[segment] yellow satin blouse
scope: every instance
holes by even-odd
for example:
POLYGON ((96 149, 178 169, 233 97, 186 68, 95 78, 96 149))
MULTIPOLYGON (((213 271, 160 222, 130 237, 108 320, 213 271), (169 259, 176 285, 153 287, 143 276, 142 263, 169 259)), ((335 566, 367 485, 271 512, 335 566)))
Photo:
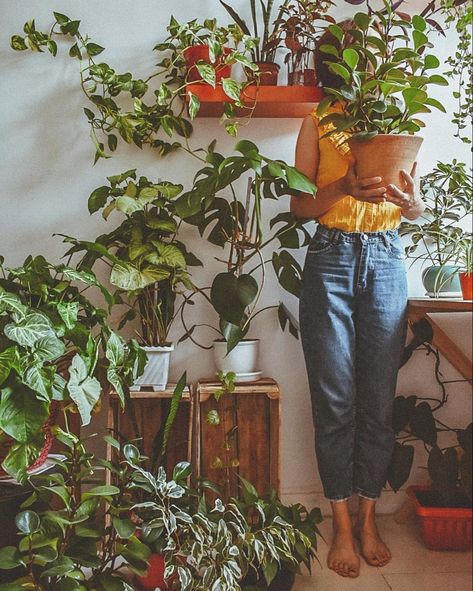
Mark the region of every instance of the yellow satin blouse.
MULTIPOLYGON (((393 204, 388 202, 377 204, 359 201, 348 195, 339 201, 326 212, 318 218, 319 222, 328 227, 335 228, 348 232, 374 232, 394 229, 399 226, 401 219, 401 209, 393 204)), ((329 125, 320 127, 315 108, 312 114, 318 127, 319 137, 319 165, 315 183, 317 187, 321 188, 343 177, 348 169, 350 157, 350 150, 348 144, 343 143, 349 136, 345 133, 336 133, 328 137, 322 137, 329 129, 329 125)))

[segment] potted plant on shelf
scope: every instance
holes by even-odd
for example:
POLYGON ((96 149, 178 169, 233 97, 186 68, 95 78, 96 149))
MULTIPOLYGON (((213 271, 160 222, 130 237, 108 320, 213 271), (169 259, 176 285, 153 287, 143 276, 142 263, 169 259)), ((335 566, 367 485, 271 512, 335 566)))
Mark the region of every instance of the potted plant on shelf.
POLYGON ((326 13, 333 5, 332 0, 291 0, 281 7, 280 18, 274 23, 277 28, 270 37, 269 42, 270 47, 276 43, 278 48, 282 47, 289 50, 284 60, 288 67, 288 85, 297 85, 316 86, 316 71, 312 62, 314 50, 318 39, 328 23, 335 24, 335 19, 326 13))
POLYGON ((465 264, 468 270, 468 249, 465 247, 464 258, 460 254, 463 246, 468 247, 468 237, 463 228, 473 212, 473 206, 471 202, 471 195, 473 188, 473 176, 464 163, 453 160, 452 163, 438 163, 434 170, 421 178, 421 189, 426 205, 426 210, 419 220, 412 222, 403 222, 400 227, 400 235, 409 236, 411 243, 406 248, 406 255, 413 260, 429 263, 422 272, 422 280, 427 293, 432 296, 460 295, 461 289, 458 274, 459 265, 465 264))
POLYGON ((385 10, 368 14, 359 12, 354 16, 352 25, 346 28, 336 25, 329 25, 328 29, 334 35, 335 42, 320 47, 327 55, 327 65, 331 72, 341 79, 341 88, 325 88, 326 98, 321 101, 317 110, 321 125, 330 126, 327 135, 338 133, 343 135, 341 141, 348 142, 356 163, 357 172, 360 177, 381 176, 383 185, 392 183, 404 186, 400 170, 410 171, 423 139, 415 134, 425 125, 418 116, 423 113, 430 113, 432 107, 445 112, 444 106, 427 92, 433 84, 448 85, 447 79, 433 72, 440 66, 439 58, 426 50, 432 47, 427 34, 427 24, 423 18, 416 15, 411 21, 403 19, 393 11, 390 3, 385 2, 385 10), (330 108, 336 104, 338 108, 330 108))
POLYGON ((90 423, 91 414, 99 404, 102 391, 108 392, 113 386, 123 404, 130 385, 142 369, 143 354, 136 341, 132 340, 127 343, 112 331, 107 323, 105 310, 93 305, 83 292, 91 286, 100 289, 111 305, 114 300, 89 269, 80 271, 64 265, 55 266, 39 256, 27 258, 21 267, 10 269, 1 266, 0 293, 0 437, 3 441, 2 469, 23 483, 29 468, 46 459, 51 443, 55 414, 58 410, 79 412, 83 425, 90 423))
POLYGON ((468 300, 473 300, 473 235, 470 233, 464 233, 460 240, 455 243, 453 253, 455 267, 457 265, 459 270, 458 272, 462 291, 463 299, 468 300))
MULTIPOLYGON (((214 151, 214 145, 210 145, 207 157, 208 164, 197 173, 193 188, 179 197, 176 202, 176 211, 185 221, 196 226, 202 235, 208 232, 207 238, 213 244, 227 250, 226 259, 217 259, 225 265, 225 270, 217 274, 209 288, 198 289, 191 297, 202 294, 218 314, 220 339, 213 343, 217 368, 225 373, 232 371, 236 373, 238 381, 257 379, 260 374, 256 365, 258 340, 247 337, 252 320, 263 311, 272 308, 278 308, 280 322, 283 329, 289 319, 286 309, 282 304, 257 309, 265 281, 266 263, 262 250, 278 239, 282 247, 299 248, 301 231, 303 244, 309 240, 309 233, 289 214, 279 214, 271 222, 272 234, 264 239, 262 210, 264 199, 275 198, 293 191, 315 193, 316 188, 308 179, 294 168, 281 161, 272 160, 261 155, 256 145, 244 139, 235 146, 240 155, 225 158, 214 151), (233 182, 251 172, 255 176, 248 179, 247 191, 244 199, 239 200, 233 182), (220 191, 230 189, 231 199, 219 196, 220 191)), ((273 257, 276 270, 282 286, 297 296, 299 269, 273 257)), ((181 314, 186 332, 185 336, 197 343, 192 334, 199 325, 188 327, 183 314, 181 314)), ((291 334, 298 333, 289 320, 291 334)))
POLYGON ((115 301, 128 307, 119 324, 119 329, 138 318, 140 327, 137 336, 148 358, 144 371, 133 387, 149 386, 155 390, 164 390, 168 381, 169 361, 174 345, 169 340, 169 332, 182 304, 176 305, 177 297, 186 290, 194 290, 186 265, 201 265, 200 261, 193 255, 177 237, 180 221, 175 212, 174 202, 182 190, 182 186, 165 181, 154 183, 142 176, 137 179, 136 170, 131 170, 108 178, 109 185, 96 188, 89 197, 89 212, 94 213, 102 208, 105 220, 115 210, 126 218, 109 233, 101 235, 93 243, 66 236, 65 241, 74 244, 65 255, 69 256, 85 251, 78 265, 78 269, 94 267, 99 260, 110 266, 110 283, 117 288, 115 301))
MULTIPOLYGON (((276 27, 272 21, 272 15, 274 0, 261 1, 258 6, 257 0, 250 0, 250 6, 253 29, 252 33, 246 22, 237 11, 230 5, 222 0, 219 1, 235 22, 247 36, 260 40, 251 50, 252 56, 252 60, 258 67, 258 71, 257 82, 261 85, 267 85, 272 86, 277 85, 280 66, 274 61, 276 54, 278 42, 270 40, 274 33, 276 27)), ((280 4, 278 15, 276 21, 281 17, 283 7, 286 6, 289 0, 285 0, 280 4)), ((250 73, 250 77, 254 80, 254 74, 250 73)))

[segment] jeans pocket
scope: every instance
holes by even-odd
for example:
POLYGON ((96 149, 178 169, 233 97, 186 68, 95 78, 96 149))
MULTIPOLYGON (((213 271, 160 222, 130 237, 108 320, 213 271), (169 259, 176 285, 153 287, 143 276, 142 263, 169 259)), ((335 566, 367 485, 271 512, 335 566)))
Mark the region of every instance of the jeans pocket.
POLYGON ((333 245, 331 241, 326 238, 315 236, 309 245, 307 253, 316 255, 323 254, 331 249, 333 245))
POLYGON ((387 251, 390 257, 399 260, 404 260, 405 256, 404 250, 400 241, 398 238, 389 241, 389 245, 387 247, 387 251))

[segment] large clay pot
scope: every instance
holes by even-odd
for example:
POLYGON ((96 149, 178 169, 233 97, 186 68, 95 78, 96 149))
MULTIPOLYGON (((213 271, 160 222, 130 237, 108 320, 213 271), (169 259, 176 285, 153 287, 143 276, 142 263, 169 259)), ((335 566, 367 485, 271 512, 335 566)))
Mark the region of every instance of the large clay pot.
POLYGON ((460 272, 459 275, 461 286, 463 298, 465 300, 473 300, 473 273, 460 272))
POLYGON ((401 173, 401 169, 410 173, 424 139, 418 136, 391 134, 380 134, 369 140, 359 140, 355 137, 348 141, 352 154, 356 161, 356 170, 358 178, 366 178, 380 176, 383 180, 378 186, 386 186, 390 184, 394 184, 401 188, 405 185, 401 173))
MULTIPOLYGON (((187 79, 190 82, 194 82, 202 80, 202 78, 196 66, 196 62, 203 61, 209 64, 214 68, 216 76, 216 82, 222 81, 222 78, 227 78, 231 76, 232 65, 223 64, 221 58, 217 59, 215 63, 210 63, 209 46, 204 44, 187 47, 183 52, 183 55, 188 72, 187 79)), ((226 55, 232 50, 227 47, 223 47, 223 54, 226 55)))

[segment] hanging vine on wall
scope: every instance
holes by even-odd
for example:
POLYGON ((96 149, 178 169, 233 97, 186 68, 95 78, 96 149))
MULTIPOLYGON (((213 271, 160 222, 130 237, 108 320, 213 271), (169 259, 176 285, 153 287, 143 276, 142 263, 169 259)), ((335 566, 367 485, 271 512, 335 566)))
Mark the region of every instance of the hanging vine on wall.
MULTIPOLYGON (((193 153, 188 141, 193 131, 192 121, 196 116, 200 107, 199 99, 192 93, 192 84, 203 83, 215 87, 218 81, 217 68, 238 64, 252 71, 257 70, 257 66, 247 57, 256 41, 244 34, 238 26, 218 27, 215 19, 206 19, 202 25, 195 20, 180 25, 173 17, 167 29, 169 35, 165 41, 156 45, 154 49, 159 53, 161 58, 157 65, 158 70, 145 79, 135 79, 130 72, 119 73, 107 63, 94 60, 106 49, 80 32, 80 21, 54 11, 55 20, 49 32, 37 31, 34 19, 24 25, 24 36, 14 35, 11 39, 11 46, 15 51, 31 50, 37 52, 49 51, 55 57, 58 51, 56 39, 61 37, 74 41, 69 50, 69 56, 80 61, 80 81, 81 87, 90 104, 84 111, 90 125, 91 137, 95 146, 94 164, 101 158, 107 158, 117 147, 119 137, 127 143, 141 147, 148 145, 163 156, 181 148, 193 153), (185 49, 200 43, 209 45, 209 64, 201 60, 196 65, 200 79, 188 81, 186 70, 185 49), (159 78, 163 80, 154 92, 154 102, 148 103, 144 100, 153 78, 159 78), (134 99, 132 110, 119 105, 118 98, 130 98, 134 99), (188 116, 186 116, 186 103, 188 103, 188 116)), ((248 82, 238 82, 229 76, 220 80, 223 90, 233 102, 226 104, 224 118, 225 128, 229 134, 236 135, 237 127, 241 123, 233 118, 233 106, 245 107, 239 99, 248 82)), ((246 107, 249 116, 253 113, 251 108, 246 107)))

